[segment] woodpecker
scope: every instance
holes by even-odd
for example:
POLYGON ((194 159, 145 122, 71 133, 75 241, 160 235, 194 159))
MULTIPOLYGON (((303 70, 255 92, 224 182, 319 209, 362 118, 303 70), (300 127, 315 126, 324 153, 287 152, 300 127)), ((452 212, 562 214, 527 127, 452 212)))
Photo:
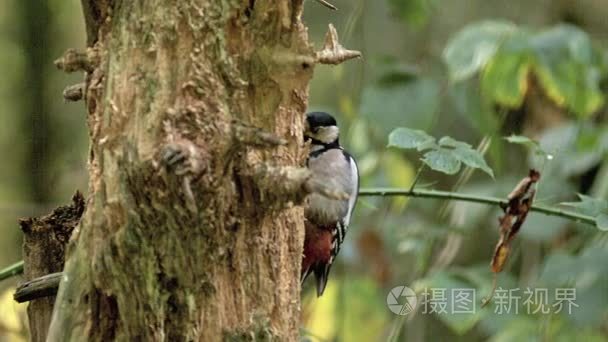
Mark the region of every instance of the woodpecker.
POLYGON ((305 232, 304 253, 302 263, 301 278, 302 284, 310 274, 315 273, 317 296, 321 296, 325 290, 330 270, 344 240, 355 205, 359 188, 359 178, 357 165, 353 157, 343 149, 339 142, 339 129, 336 121, 330 114, 322 112, 307 113, 305 139, 311 142, 310 152, 307 161, 307 166, 312 173, 312 177, 332 188, 348 194, 348 199, 342 200, 331 199, 315 193, 309 195, 305 210, 305 232))

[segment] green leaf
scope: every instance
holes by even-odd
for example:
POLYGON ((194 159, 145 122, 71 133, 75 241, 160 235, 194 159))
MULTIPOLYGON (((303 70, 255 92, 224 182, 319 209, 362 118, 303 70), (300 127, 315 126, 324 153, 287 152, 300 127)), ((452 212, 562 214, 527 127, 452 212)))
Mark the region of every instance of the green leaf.
POLYGON ((457 173, 460 169, 461 165, 461 161, 453 154, 451 150, 441 148, 427 152, 422 160, 427 166, 436 171, 451 175, 457 173))
POLYGON ((471 145, 468 144, 464 142, 458 141, 448 136, 444 136, 438 142, 440 146, 458 148, 458 147, 465 148, 471 148, 471 145))
POLYGON ((595 218, 597 228, 603 231, 608 231, 608 214, 604 213, 602 213, 595 218))
MULTIPOLYGON (((595 198, 581 194, 577 194, 581 201, 579 202, 565 202, 561 203, 562 205, 569 206, 573 207, 583 214, 590 216, 597 217, 603 214, 608 213, 608 202, 605 200, 595 198)), ((603 223, 604 218, 602 218, 603 223)))
POLYGON ((528 87, 528 75, 531 65, 531 57, 526 53, 503 53, 499 52, 488 64, 484 69, 481 80, 481 86, 483 94, 489 98, 492 102, 497 103, 506 107, 515 108, 521 107, 526 95, 528 87))
POLYGON ((510 136, 505 138, 509 143, 520 144, 537 151, 537 153, 544 154, 546 154, 546 152, 540 148, 540 144, 536 141, 524 136, 518 135, 513 135, 513 134, 510 136))
POLYGON ((425 143, 420 144, 417 148, 418 151, 423 151, 429 149, 436 148, 438 147, 436 143, 433 138, 433 140, 426 141, 425 143))
POLYGON ((517 144, 521 144, 525 145, 529 147, 538 147, 538 142, 535 141, 527 137, 519 135, 515 135, 513 134, 510 136, 505 138, 508 142, 517 144))
POLYGON ((404 149, 409 149, 418 148, 422 146, 426 145, 430 143, 434 143, 435 138, 429 135, 425 132, 421 130, 415 130, 407 128, 400 127, 392 131, 389 136, 389 140, 388 147, 396 147, 404 149))
POLYGON ((596 60, 594 50, 588 35, 583 31, 571 25, 559 25, 549 30, 538 34, 530 40, 536 55, 535 71, 541 85, 548 97, 558 105, 570 109, 580 117, 587 117, 598 110, 603 104, 605 99, 600 89, 601 68, 603 67, 600 62, 596 60))
POLYGON ((442 147, 454 148, 452 149, 443 149, 446 151, 450 152, 456 159, 470 167, 474 168, 478 168, 482 170, 488 174, 493 178, 494 177, 492 169, 488 166, 483 157, 479 152, 475 150, 468 144, 464 142, 458 141, 448 136, 444 136, 439 140, 438 144, 442 147))
POLYGON ((559 106, 565 107, 572 110, 578 117, 585 118, 598 111, 604 102, 604 97, 600 89, 600 75, 598 70, 589 66, 582 65, 570 60, 552 60, 545 57, 540 57, 535 70, 541 85, 549 98, 559 106))
POLYGON ((594 53, 591 41, 587 33, 575 26, 567 24, 560 24, 537 34, 531 39, 531 43, 534 48, 542 54, 561 55, 567 56, 580 63, 586 64, 590 64, 594 62, 594 53))
POLYGON ((470 167, 480 169, 489 175, 494 178, 493 170, 488 166, 481 153, 468 147, 460 147, 453 150, 452 152, 455 157, 463 163, 470 167))
POLYGON ((483 67, 493 57, 501 43, 504 39, 515 32, 517 28, 514 24, 504 21, 484 21, 466 27, 458 33, 451 39, 443 53, 443 59, 448 68, 450 79, 453 81, 460 81, 469 78, 483 67))
POLYGON ((557 105, 569 110, 581 118, 585 118, 600 110, 606 101, 605 96, 600 87, 600 82, 608 71, 605 57, 594 47, 588 34, 575 26, 569 25, 558 25, 550 29, 533 35, 511 23, 499 21, 485 21, 467 27, 457 34, 449 43, 443 54, 443 58, 448 67, 449 74, 452 81, 459 81, 470 78, 474 74, 482 69, 481 86, 484 99, 511 108, 519 108, 525 99, 528 86, 528 73, 533 72, 545 94, 557 105))

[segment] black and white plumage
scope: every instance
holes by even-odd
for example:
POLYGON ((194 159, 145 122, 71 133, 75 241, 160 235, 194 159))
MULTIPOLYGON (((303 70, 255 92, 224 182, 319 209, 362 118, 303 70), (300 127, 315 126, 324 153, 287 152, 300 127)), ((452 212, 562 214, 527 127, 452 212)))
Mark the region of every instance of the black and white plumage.
POLYGON ((325 289, 331 267, 345 238, 357 198, 359 183, 358 169, 354 158, 339 145, 339 129, 335 119, 329 114, 322 112, 307 113, 307 129, 304 137, 311 142, 311 148, 307 162, 307 166, 315 179, 331 188, 348 194, 348 199, 344 200, 331 199, 316 193, 309 195, 305 211, 306 230, 302 268, 302 283, 310 273, 314 273, 316 278, 317 295, 321 296, 325 289))

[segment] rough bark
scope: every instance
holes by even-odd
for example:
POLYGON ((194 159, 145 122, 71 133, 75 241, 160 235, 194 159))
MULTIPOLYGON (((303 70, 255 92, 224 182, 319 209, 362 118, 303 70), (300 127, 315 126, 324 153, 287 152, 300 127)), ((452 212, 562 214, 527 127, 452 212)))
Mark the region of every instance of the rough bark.
POLYGON ((303 236, 303 210, 297 205, 305 189, 294 171, 306 158, 302 135, 308 83, 316 60, 300 18, 303 0, 233 0, 135 1, 84 1, 87 20, 99 26, 88 30, 90 47, 85 55, 88 60, 85 95, 91 143, 89 166, 89 198, 84 216, 73 236, 49 334, 49 340, 140 340, 199 341, 230 340, 297 340, 299 309, 299 269, 303 236), (273 184, 267 171, 285 168, 276 179, 273 184))
MULTIPOLYGON (((75 194, 71 205, 57 208, 51 214, 38 218, 32 218, 21 220, 20 224, 24 235, 23 249, 24 265, 24 279, 28 281, 51 273, 60 272, 64 266, 64 252, 72 231, 80 219, 84 210, 84 199, 80 193, 75 194)), ((55 295, 48 297, 36 299, 30 302, 27 310, 31 341, 45 341, 52 314, 55 295)))

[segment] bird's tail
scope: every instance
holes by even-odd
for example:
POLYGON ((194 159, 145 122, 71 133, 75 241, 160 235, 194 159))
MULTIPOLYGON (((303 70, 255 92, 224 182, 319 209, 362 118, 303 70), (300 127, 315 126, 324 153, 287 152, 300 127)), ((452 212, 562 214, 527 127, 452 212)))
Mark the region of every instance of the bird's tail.
POLYGON ((323 296, 322 295, 325 290, 327 284, 329 272, 331 267, 331 264, 327 263, 328 264, 320 264, 315 266, 314 270, 316 281, 317 297, 323 296))

